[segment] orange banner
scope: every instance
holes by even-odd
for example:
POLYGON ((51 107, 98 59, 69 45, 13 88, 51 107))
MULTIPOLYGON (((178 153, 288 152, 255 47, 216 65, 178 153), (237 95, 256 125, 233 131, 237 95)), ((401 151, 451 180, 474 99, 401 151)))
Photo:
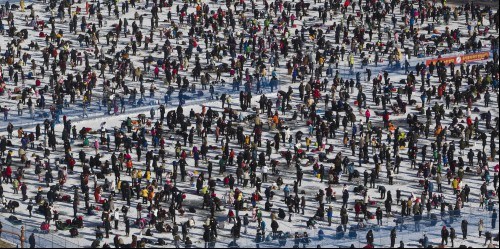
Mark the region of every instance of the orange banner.
POLYGON ((490 53, 488 52, 480 52, 478 53, 474 53, 470 54, 460 55, 449 57, 445 57, 427 60, 426 59, 426 63, 427 67, 432 61, 435 65, 438 61, 444 62, 446 66, 452 63, 456 65, 473 61, 476 61, 488 59, 490 57, 490 53))

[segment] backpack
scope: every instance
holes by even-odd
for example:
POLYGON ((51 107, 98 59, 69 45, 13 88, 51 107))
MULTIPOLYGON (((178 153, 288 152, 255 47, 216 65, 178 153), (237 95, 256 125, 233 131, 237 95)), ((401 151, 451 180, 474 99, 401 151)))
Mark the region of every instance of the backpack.
POLYGON ((48 223, 43 222, 40 227, 40 230, 45 231, 49 231, 50 229, 50 227, 48 223))
POLYGON ((166 245, 166 243, 164 239, 160 238, 158 240, 158 245, 166 245))

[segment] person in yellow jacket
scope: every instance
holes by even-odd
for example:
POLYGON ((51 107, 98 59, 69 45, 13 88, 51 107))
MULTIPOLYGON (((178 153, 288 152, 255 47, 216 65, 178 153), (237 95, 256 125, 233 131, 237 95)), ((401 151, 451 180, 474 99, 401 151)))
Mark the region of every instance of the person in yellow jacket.
POLYGON ((14 179, 12 183, 13 191, 14 189, 14 194, 18 194, 19 186, 20 185, 18 180, 16 179, 14 179))
POLYGON ((307 150, 308 151, 309 151, 309 147, 310 147, 312 141, 311 140, 309 137, 306 137, 305 142, 307 150))
POLYGON ((141 181, 144 175, 145 174, 141 171, 143 170, 138 169, 137 172, 137 180, 140 185, 141 183, 141 181))
POLYGON ((145 173, 145 177, 148 182, 150 181, 151 177, 151 171, 149 170, 148 169, 145 173))
POLYGON ((201 195, 203 195, 208 192, 208 186, 204 186, 200 191, 201 195))
POLYGON ((146 204, 148 199, 149 193, 149 191, 145 188, 141 190, 141 196, 143 199, 143 204, 146 204))
POLYGON ((325 59, 324 57, 320 57, 319 59, 319 63, 322 67, 324 65, 325 59))
POLYGON ((407 202, 407 214, 410 214, 412 209, 413 203, 412 199, 410 197, 407 202))
POLYGON ((351 70, 354 66, 354 55, 351 53, 349 56, 349 64, 351 68, 351 70))
POLYGON ((20 0, 20 6, 21 12, 24 12, 25 10, 25 1, 24 0, 20 0))
POLYGON ((454 189, 454 194, 456 194, 458 188, 459 182, 457 178, 454 178, 451 183, 452 185, 453 191, 454 189))

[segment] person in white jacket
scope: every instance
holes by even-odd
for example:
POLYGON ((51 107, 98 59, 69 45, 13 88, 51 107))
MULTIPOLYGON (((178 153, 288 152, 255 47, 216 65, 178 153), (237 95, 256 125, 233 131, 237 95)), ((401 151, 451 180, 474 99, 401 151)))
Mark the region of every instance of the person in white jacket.
POLYGON ((291 135, 291 132, 289 127, 286 127, 285 132, 285 143, 289 143, 291 135))
POLYGON ((32 119, 34 119, 35 107, 36 106, 32 105, 29 107, 29 112, 31 120, 32 119))
POLYGON ((110 191, 113 196, 117 195, 115 193, 116 187, 116 183, 115 181, 111 181, 110 186, 110 191))
POLYGON ((480 219, 478 226, 479 236, 481 239, 482 233, 484 230, 484 223, 483 219, 480 219))
POLYGON ((117 207, 117 210, 116 208, 113 214, 114 220, 115 230, 118 230, 118 228, 120 217, 120 211, 117 207))
POLYGON ((267 165, 264 165, 262 168, 262 180, 263 182, 267 182, 267 177, 269 169, 267 165))
POLYGON ((22 101, 19 101, 18 105, 17 103, 18 116, 22 116, 23 114, 23 106, 22 101))

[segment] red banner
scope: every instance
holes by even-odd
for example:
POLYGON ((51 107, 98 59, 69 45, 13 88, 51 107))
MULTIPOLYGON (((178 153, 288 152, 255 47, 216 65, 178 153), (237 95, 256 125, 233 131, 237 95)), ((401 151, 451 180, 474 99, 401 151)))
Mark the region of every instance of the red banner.
POLYGON ((446 57, 439 58, 426 60, 426 64, 427 66, 432 62, 435 64, 439 61, 444 63, 446 65, 453 63, 456 65, 469 62, 476 61, 484 60, 489 58, 491 53, 487 52, 478 52, 480 53, 476 53, 461 55, 446 57))

